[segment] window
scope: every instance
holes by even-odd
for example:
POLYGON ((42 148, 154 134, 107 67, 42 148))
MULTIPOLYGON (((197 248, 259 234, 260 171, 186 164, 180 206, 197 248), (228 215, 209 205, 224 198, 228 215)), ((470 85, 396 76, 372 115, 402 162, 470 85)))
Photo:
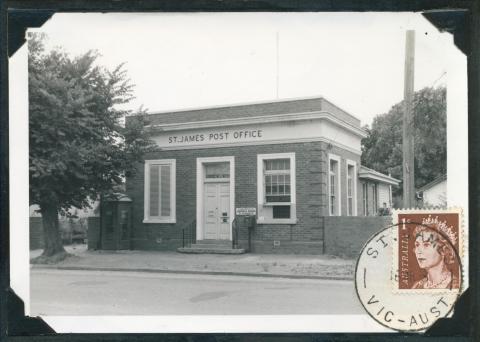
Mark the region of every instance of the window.
POLYGON ((230 167, 228 162, 216 162, 212 163, 205 163, 205 178, 208 179, 229 179, 230 175, 230 167))
POLYGON ((176 165, 175 160, 145 160, 145 180, 144 223, 176 223, 175 192, 175 169, 176 165))
POLYGON ((377 183, 373 184, 373 214, 375 215, 377 214, 378 206, 377 189, 377 183))
POLYGON ((291 192, 290 179, 290 159, 272 159, 270 160, 264 160, 264 173, 265 195, 265 202, 270 203, 283 202, 290 203, 291 197, 290 190, 291 192))
POLYGON ((340 157, 333 155, 329 155, 329 212, 331 216, 336 215, 340 215, 341 213, 340 202, 341 204, 340 193, 341 195, 340 188, 340 170, 339 166, 340 162, 340 157))
POLYGON ((337 192, 336 185, 337 181, 336 180, 337 175, 336 172, 338 168, 337 164, 339 163, 331 159, 330 164, 330 215, 334 215, 335 214, 337 210, 336 205, 337 192))
POLYGON ((368 216, 368 183, 364 183, 362 184, 363 196, 363 202, 364 216, 368 216))
POLYGON ((356 188, 356 162, 349 160, 347 160, 347 173, 346 171, 347 177, 347 215, 352 216, 357 215, 357 202, 356 197, 357 199, 356 188))
POLYGON ((347 215, 352 217, 353 213, 353 175, 352 177, 353 170, 353 166, 349 165, 347 167, 347 215))
POLYGON ((257 186, 258 190, 258 219, 259 223, 296 223, 295 194, 295 153, 280 153, 278 154, 270 154, 258 155, 257 159, 258 165, 258 182, 257 186))

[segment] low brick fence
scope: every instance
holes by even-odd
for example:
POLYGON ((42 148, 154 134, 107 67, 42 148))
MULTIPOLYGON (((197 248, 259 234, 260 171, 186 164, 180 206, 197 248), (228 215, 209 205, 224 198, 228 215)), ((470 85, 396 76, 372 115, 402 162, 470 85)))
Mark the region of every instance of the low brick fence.
POLYGON ((324 236, 324 242, 325 254, 351 258, 356 258, 364 245, 373 234, 391 225, 391 216, 384 216, 378 217, 374 216, 366 217, 350 217, 332 216, 330 217, 325 217, 324 236))

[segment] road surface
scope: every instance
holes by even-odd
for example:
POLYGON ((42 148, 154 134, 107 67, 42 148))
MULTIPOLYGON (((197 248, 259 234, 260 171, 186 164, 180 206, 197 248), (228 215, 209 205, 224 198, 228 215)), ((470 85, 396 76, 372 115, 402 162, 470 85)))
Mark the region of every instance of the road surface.
POLYGON ((360 314, 364 313, 356 297, 353 281, 272 278, 260 277, 158 273, 103 271, 78 271, 43 269, 31 269, 31 315, 180 315, 193 314, 197 315, 270 314, 276 315, 293 314, 360 314))

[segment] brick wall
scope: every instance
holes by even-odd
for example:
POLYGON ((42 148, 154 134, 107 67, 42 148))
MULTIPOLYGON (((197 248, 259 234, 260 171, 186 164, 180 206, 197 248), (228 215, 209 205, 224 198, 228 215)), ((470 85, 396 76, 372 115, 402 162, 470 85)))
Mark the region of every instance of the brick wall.
POLYGON ((325 253, 342 257, 356 258, 364 245, 373 234, 391 225, 392 218, 389 216, 378 217, 372 216, 370 217, 325 217, 325 253))
MULTIPOLYGON (((264 241, 256 240, 252 240, 250 252, 254 253, 265 254, 303 254, 314 255, 323 254, 324 252, 323 241, 302 241, 280 240, 270 240, 264 241)), ((248 249, 248 240, 240 240, 239 245, 242 248, 248 249)))
MULTIPOLYGON (((323 253, 323 217, 328 213, 326 192, 328 175, 328 152, 334 153, 342 157, 342 193, 346 189, 345 184, 346 172, 344 158, 355 160, 359 165, 360 157, 355 154, 323 142, 310 142, 306 143, 284 144, 198 149, 191 149, 155 152, 148 155, 145 159, 176 159, 176 224, 167 224, 143 223, 144 207, 144 164, 138 165, 138 171, 135 177, 127 179, 127 194, 133 199, 133 248, 140 249, 173 250, 182 245, 182 229, 196 218, 196 158, 222 156, 235 156, 235 207, 257 207, 257 154, 296 152, 296 184, 297 204, 296 209, 298 222, 294 224, 267 224, 257 225, 254 232, 253 241, 257 251, 268 252, 294 252, 323 253), (274 247, 274 241, 280 241, 280 246, 274 247)), ((239 232, 239 238, 242 244, 246 244, 248 237, 248 230, 246 226, 241 226, 239 232)), ((343 199, 342 206, 346 209, 346 198, 343 199)))
POLYGON ((30 217, 29 234, 29 242, 30 248, 31 250, 43 248, 44 244, 43 235, 43 230, 42 217, 30 217))
MULTIPOLYGON (((212 120, 238 118, 252 117, 298 113, 322 111, 328 111, 340 119, 360 128, 360 120, 323 98, 310 98, 308 99, 290 100, 232 106, 218 107, 168 112, 158 113, 160 114, 151 113, 148 118, 150 124, 162 124, 179 123, 197 121, 199 117, 203 120, 212 120)), ((132 120, 136 117, 127 117, 127 124, 132 120)))

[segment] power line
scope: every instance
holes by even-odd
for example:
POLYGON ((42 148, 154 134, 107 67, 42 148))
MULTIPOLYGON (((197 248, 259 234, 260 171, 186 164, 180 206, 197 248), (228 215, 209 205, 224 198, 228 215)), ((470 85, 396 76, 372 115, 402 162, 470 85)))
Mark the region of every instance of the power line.
POLYGON ((448 73, 444 70, 440 76, 432 83, 431 87, 434 87, 437 82, 447 74, 448 73))

